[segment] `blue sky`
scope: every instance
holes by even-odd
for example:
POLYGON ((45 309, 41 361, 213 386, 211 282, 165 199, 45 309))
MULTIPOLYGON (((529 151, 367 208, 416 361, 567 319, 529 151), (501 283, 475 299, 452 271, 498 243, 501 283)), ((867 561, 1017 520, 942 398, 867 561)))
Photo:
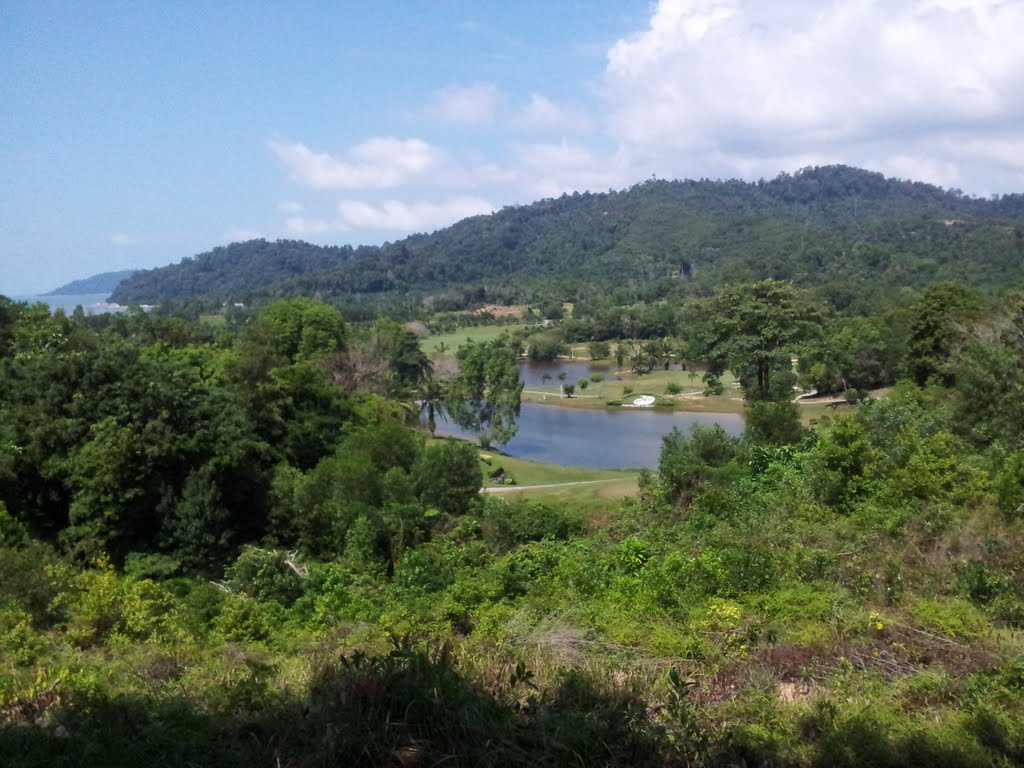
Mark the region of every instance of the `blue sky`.
POLYGON ((462 217, 573 190, 621 188, 650 177, 768 177, 808 165, 844 162, 979 194, 1024 191, 1024 49, 1016 38, 1024 23, 1021 0, 840 0, 831 4, 801 0, 685 0, 590 2, 169 3, 6 1, 0 34, 0 293, 27 294, 110 269, 160 266, 236 239, 290 237, 325 243, 375 243, 445 226, 462 217))

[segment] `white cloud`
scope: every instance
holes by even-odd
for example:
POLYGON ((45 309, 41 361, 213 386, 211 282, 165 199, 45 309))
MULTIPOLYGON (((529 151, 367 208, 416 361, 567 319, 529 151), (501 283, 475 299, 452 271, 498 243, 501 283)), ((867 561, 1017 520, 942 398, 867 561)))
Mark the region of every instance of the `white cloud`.
POLYGON ((561 107, 543 95, 533 93, 530 97, 517 116, 516 123, 522 127, 537 130, 554 130, 574 133, 587 131, 590 126, 590 120, 582 111, 569 107, 561 107))
POLYGON ((338 222, 333 222, 322 218, 298 216, 291 216, 285 219, 284 227, 287 233, 303 237, 310 237, 322 234, 333 229, 343 229, 338 222))
POLYGON ((136 237, 122 232, 118 232, 111 235, 110 242, 112 246, 121 247, 127 247, 136 245, 138 241, 136 237))
POLYGON ((500 104, 501 97, 499 89, 493 83, 478 83, 469 86, 445 88, 434 93, 428 106, 428 114, 445 122, 463 125, 481 125, 493 121, 500 104))
POLYGON ((629 172, 618 157, 600 157, 583 145, 563 141, 559 143, 530 145, 519 148, 518 155, 522 186, 532 198, 556 197, 564 193, 580 190, 593 190, 600 191, 619 187, 632 181, 629 172))
POLYGON ((277 205, 277 210, 282 213, 293 215, 301 213, 304 211, 304 206, 296 202, 288 200, 282 200, 277 205))
POLYGON ((931 156, 896 154, 879 161, 870 161, 864 164, 870 169, 880 171, 886 175, 904 179, 929 183, 948 188, 956 187, 960 180, 960 172, 958 166, 951 161, 938 159, 931 156))
POLYGON ((400 186, 437 170, 446 161, 446 152, 418 138, 402 139, 390 137, 374 137, 351 148, 341 157, 313 151, 301 142, 287 144, 271 141, 268 146, 278 156, 295 182, 317 189, 378 189, 400 186))
POLYGON ((427 202, 417 202, 409 203, 396 200, 387 200, 380 203, 372 203, 355 200, 346 200, 338 203, 338 209, 345 224, 355 229, 377 229, 401 232, 427 231, 448 225, 470 216, 490 213, 495 209, 492 204, 478 197, 467 196, 452 198, 439 203, 427 202))
POLYGON ((990 146, 993 159, 1024 136, 1024 49, 1018 38, 1024 26, 1024 2, 985 0, 841 0, 826 5, 810 0, 783 0, 772 4, 726 0, 660 0, 646 29, 616 43, 608 52, 603 91, 610 105, 610 129, 631 157, 663 163, 662 173, 675 173, 676 167, 716 154, 726 167, 766 164, 802 153, 827 155, 862 165, 881 155, 892 169, 922 170, 934 179, 956 179, 964 170, 957 167, 955 141, 967 134, 985 145, 987 136, 1002 136, 990 146), (945 147, 949 155, 923 162, 935 147, 945 147))

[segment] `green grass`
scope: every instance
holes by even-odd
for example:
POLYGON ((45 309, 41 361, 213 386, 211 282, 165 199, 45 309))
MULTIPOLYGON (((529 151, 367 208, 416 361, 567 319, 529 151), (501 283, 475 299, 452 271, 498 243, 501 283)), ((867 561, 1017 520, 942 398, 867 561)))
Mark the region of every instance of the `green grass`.
POLYGON ((515 330, 526 327, 525 324, 513 324, 509 325, 487 325, 462 328, 450 333, 433 335, 421 339, 420 346, 423 351, 430 356, 436 356, 438 346, 443 342, 453 354, 460 346, 464 345, 471 339, 477 342, 485 342, 498 338, 507 332, 511 333, 515 330))
MULTIPOLYGON (((519 486, 540 485, 599 480, 616 480, 635 484, 636 472, 625 470, 602 470, 540 463, 512 457, 492 451, 481 451, 481 468, 485 476, 500 467, 504 468, 506 475, 514 479, 519 486)), ((487 480, 485 484, 489 486, 495 485, 492 481, 487 480)))
POLYGON ((215 313, 205 313, 200 315, 199 318, 200 323, 217 327, 222 327, 226 326, 227 320, 225 316, 222 312, 217 312, 215 313))
POLYGON ((559 381, 554 379, 546 385, 530 386, 523 394, 523 401, 581 408, 605 408, 610 400, 628 402, 641 395, 655 395, 660 403, 671 403, 676 410, 703 412, 729 412, 738 413, 743 411, 742 390, 733 388, 734 377, 728 371, 723 374, 722 381, 725 388, 722 395, 706 397, 701 394, 705 386, 699 373, 691 383, 690 372, 675 369, 670 371, 658 370, 645 374, 637 374, 627 370, 616 371, 613 364, 604 381, 590 382, 586 390, 582 390, 576 382, 566 382, 578 385, 573 398, 559 398, 559 381), (665 390, 671 382, 680 387, 681 391, 679 395, 668 395, 665 390), (623 395, 625 386, 633 390, 629 395, 623 395))

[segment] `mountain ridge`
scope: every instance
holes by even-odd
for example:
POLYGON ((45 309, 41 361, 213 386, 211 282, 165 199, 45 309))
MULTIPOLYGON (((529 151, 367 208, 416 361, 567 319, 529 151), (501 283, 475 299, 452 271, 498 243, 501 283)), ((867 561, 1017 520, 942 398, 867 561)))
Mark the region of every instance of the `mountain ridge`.
POLYGON ((140 270, 130 269, 99 273, 82 279, 74 280, 41 295, 46 296, 109 293, 114 291, 122 281, 129 278, 140 270))
POLYGON ((580 281, 609 288, 682 280, 698 295, 726 282, 773 277, 811 284, 854 276, 867 270, 912 284, 947 278, 987 285, 1010 279, 1024 280, 1024 194, 982 199, 923 183, 887 178, 878 173, 842 166, 824 166, 781 175, 769 181, 650 180, 621 191, 577 193, 504 208, 489 215, 471 217, 429 234, 415 234, 381 246, 317 246, 293 240, 236 242, 159 269, 137 273, 119 286, 112 298, 120 303, 194 299, 249 300, 301 293, 331 299, 389 294, 420 294, 474 285, 509 294, 509 287, 580 281))

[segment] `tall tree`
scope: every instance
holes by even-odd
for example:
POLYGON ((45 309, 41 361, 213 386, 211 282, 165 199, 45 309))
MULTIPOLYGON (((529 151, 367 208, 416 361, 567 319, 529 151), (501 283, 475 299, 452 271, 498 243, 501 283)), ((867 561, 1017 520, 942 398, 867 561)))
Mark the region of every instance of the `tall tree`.
POLYGON ((290 362, 325 356, 339 351, 344 347, 347 331, 342 314, 337 308, 306 298, 299 297, 275 301, 268 306, 257 321, 257 327, 263 331, 274 352, 290 362))
POLYGON ((909 346, 906 361, 907 372, 921 387, 934 377, 939 378, 945 386, 952 386, 956 380, 952 362, 955 345, 963 338, 961 327, 978 316, 980 308, 978 300, 973 293, 958 283, 946 282, 931 285, 924 291, 920 300, 912 309, 909 346))
POLYGON ((418 392, 420 407, 420 413, 426 413, 428 429, 433 437, 437 427, 436 416, 447 419, 446 393, 440 382, 429 380, 420 385, 418 392))
POLYGON ((459 348, 457 355, 460 371, 449 387, 449 411, 456 423, 477 435, 482 446, 507 443, 516 433, 523 384, 520 380, 517 363, 518 345, 506 337, 483 343, 470 343, 459 348))
POLYGON ((748 400, 775 400, 788 399, 793 357, 803 345, 820 335, 821 314, 805 292, 789 284, 771 279, 724 290, 711 299, 698 303, 693 320, 698 329, 696 347, 700 354, 709 360, 711 374, 720 374, 727 366, 742 383, 748 400))

